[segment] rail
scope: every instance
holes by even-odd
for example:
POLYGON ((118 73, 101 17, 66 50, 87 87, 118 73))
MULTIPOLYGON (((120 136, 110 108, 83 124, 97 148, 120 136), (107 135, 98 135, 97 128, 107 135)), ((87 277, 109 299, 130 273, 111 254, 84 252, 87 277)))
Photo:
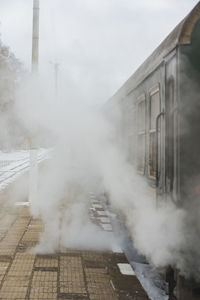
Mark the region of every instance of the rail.
MULTIPOLYGON (((1 160, 1 157, 0 160, 0 190, 4 189, 8 184, 12 182, 20 175, 24 173, 29 170, 30 164, 29 151, 26 151, 24 154, 25 157, 16 159, 11 159, 1 160)), ((47 149, 40 149, 38 155, 37 163, 38 162, 39 163, 48 158, 51 150, 47 149)), ((15 153, 13 153, 14 157, 15 153)))

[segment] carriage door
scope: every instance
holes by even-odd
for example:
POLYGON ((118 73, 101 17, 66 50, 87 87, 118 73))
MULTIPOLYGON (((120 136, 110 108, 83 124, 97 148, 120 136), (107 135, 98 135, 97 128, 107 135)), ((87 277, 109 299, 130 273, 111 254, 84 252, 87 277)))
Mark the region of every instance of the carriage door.
POLYGON ((166 103, 167 109, 166 122, 166 140, 167 138, 166 145, 167 145, 166 152, 166 191, 167 193, 173 201, 176 201, 177 199, 178 179, 177 181, 178 176, 177 171, 177 153, 178 153, 177 149, 178 145, 177 138, 177 118, 177 110, 175 101, 174 84, 174 80, 175 79, 171 78, 168 80, 167 87, 167 99, 166 103))
POLYGON ((160 88, 158 84, 150 93, 150 105, 149 110, 150 114, 149 125, 149 177, 154 180, 156 184, 155 185, 157 189, 157 195, 161 193, 162 193, 161 167, 162 154, 161 139, 161 124, 163 117, 163 112, 161 112, 160 93, 160 88))

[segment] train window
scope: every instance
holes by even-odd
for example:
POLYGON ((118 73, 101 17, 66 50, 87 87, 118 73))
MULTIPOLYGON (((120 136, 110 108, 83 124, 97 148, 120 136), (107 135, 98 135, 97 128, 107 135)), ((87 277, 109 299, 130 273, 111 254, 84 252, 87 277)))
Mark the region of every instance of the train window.
POLYGON ((138 104, 138 131, 141 132, 145 132, 145 98, 143 101, 138 104))
POLYGON ((160 92, 158 86, 157 88, 153 90, 150 94, 150 111, 149 109, 150 114, 149 125, 150 125, 149 134, 149 175, 152 177, 156 177, 156 119, 158 115, 160 112, 160 92))
POLYGON ((174 79, 171 77, 167 83, 167 126, 166 130, 167 136, 167 190, 171 195, 173 200, 176 201, 178 189, 178 183, 177 176, 178 178, 177 170, 178 160, 177 156, 178 150, 178 141, 177 137, 178 123, 177 109, 175 101, 174 84, 174 79))
POLYGON ((129 102, 127 105, 127 109, 126 107, 127 112, 126 123, 127 121, 126 128, 127 138, 127 142, 128 160, 131 164, 134 163, 134 147, 133 149, 134 143, 134 139, 133 118, 135 113, 134 110, 134 106, 132 102, 129 102))
POLYGON ((137 170, 143 174, 144 174, 145 164, 145 117, 146 113, 145 104, 145 96, 141 96, 139 100, 140 102, 138 103, 137 110, 137 121, 138 119, 137 126, 137 170))
POLYGON ((160 99, 159 90, 155 90, 157 91, 155 92, 154 93, 150 95, 150 130, 155 130, 156 128, 156 119, 158 115, 160 112, 160 99))

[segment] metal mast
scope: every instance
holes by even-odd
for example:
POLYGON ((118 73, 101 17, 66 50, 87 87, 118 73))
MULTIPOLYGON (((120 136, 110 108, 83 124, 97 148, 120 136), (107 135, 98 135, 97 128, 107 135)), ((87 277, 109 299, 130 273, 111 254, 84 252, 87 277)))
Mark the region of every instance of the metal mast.
POLYGON ((54 71, 55 85, 55 96, 57 100, 58 97, 58 76, 59 68, 60 64, 56 62, 50 62, 52 61, 48 62, 53 65, 54 71))
POLYGON ((55 87, 56 99, 58 96, 58 78, 59 64, 57 63, 56 62, 54 66, 55 74, 55 87))
POLYGON ((39 0, 33 0, 33 23, 32 40, 32 72, 37 72, 38 68, 39 54, 39 8, 39 0))
MULTIPOLYGON (((37 165, 38 161, 38 145, 36 146, 35 140, 36 136, 36 132, 30 139, 30 161, 29 182, 29 200, 30 204, 32 203, 37 196, 38 178, 38 169, 37 165)), ((33 0, 33 21, 32 42, 32 74, 37 73, 38 69, 39 53, 39 0, 33 0)))

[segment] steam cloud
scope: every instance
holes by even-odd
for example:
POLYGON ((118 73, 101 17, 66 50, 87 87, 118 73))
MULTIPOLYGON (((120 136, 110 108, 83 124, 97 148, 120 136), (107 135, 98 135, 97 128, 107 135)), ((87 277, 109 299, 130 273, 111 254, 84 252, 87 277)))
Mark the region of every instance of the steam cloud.
MULTIPOLYGON (((184 208, 178 208, 172 203, 163 202, 156 206, 154 197, 150 195, 147 183, 136 174, 133 167, 128 163, 126 152, 118 143, 116 128, 105 116, 102 110, 96 107, 87 106, 83 101, 79 101, 71 95, 66 90, 61 92, 59 98, 55 99, 53 89, 43 80, 39 82, 33 78, 27 78, 19 92, 15 104, 15 113, 26 129, 27 135, 39 146, 53 147, 51 159, 40 169, 38 193, 31 204, 31 213, 36 217, 41 217, 45 227, 40 239, 40 243, 34 250, 38 252, 53 252, 58 250, 62 247, 74 247, 84 249, 110 249, 114 241, 99 231, 97 227, 91 223, 88 215, 89 203, 89 192, 93 191, 98 194, 107 192, 113 210, 123 217, 130 232, 136 247, 143 254, 157 267, 161 267, 169 265, 176 266, 186 276, 194 276, 200 279, 199 264, 194 265, 194 241, 198 240, 199 245, 198 235, 188 225, 191 219, 184 208)), ((120 113, 118 109, 114 115, 115 122, 120 120, 120 113)))

